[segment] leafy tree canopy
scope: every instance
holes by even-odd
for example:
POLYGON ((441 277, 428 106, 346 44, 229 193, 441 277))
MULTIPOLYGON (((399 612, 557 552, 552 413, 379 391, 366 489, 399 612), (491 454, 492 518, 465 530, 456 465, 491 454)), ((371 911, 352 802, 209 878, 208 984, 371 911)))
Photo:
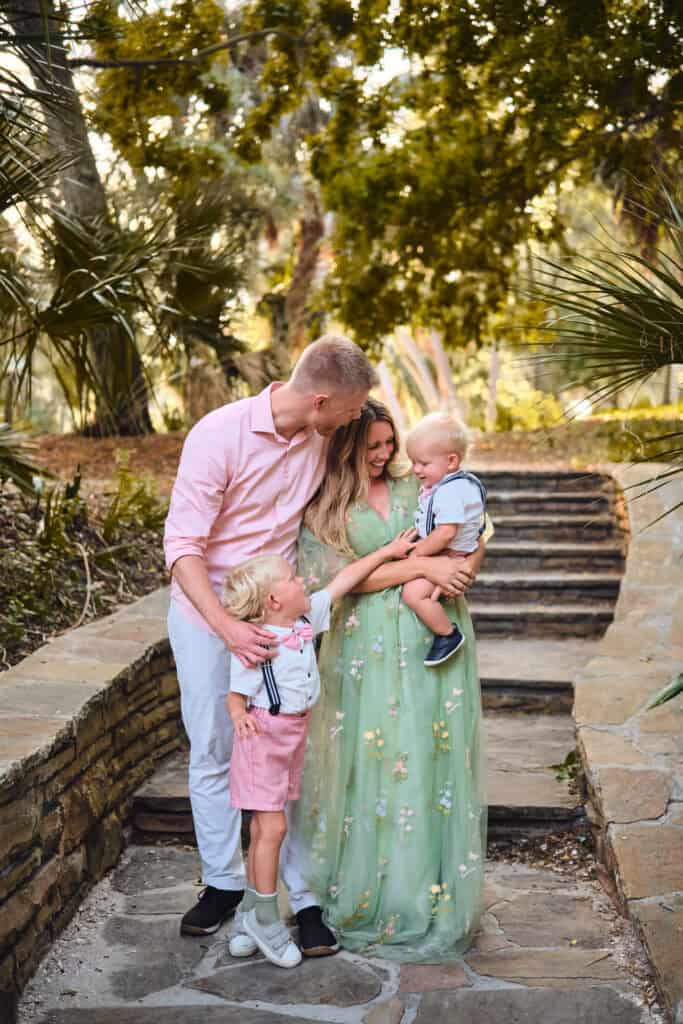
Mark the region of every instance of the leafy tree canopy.
POLYGON ((520 242, 533 237, 545 242, 561 237, 564 223, 557 207, 549 218, 534 218, 533 202, 559 187, 570 171, 578 182, 598 178, 616 190, 628 205, 639 203, 631 181, 647 183, 659 172, 673 176, 680 163, 683 120, 683 22, 680 6, 669 0, 647 3, 634 0, 441 0, 434 2, 375 0, 255 0, 243 23, 246 28, 280 27, 293 36, 271 35, 261 77, 261 101, 247 115, 241 135, 243 153, 255 157, 277 120, 313 89, 332 112, 328 123, 309 139, 312 169, 322 186, 326 206, 336 212, 335 265, 330 283, 332 301, 343 321, 369 342, 399 323, 417 320, 441 326, 449 340, 480 337, 506 297, 520 242))

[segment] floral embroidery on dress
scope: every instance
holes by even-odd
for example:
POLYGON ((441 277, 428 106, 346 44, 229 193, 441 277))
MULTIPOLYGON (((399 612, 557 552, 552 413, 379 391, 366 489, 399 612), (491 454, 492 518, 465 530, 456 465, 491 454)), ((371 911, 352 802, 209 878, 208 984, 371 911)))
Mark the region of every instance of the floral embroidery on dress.
POLYGON ((378 926, 380 933, 376 941, 377 943, 381 943, 394 936, 396 932, 396 928, 400 921, 400 915, 397 913, 390 915, 386 923, 379 921, 378 926))
POLYGON ((350 662, 349 673, 352 678, 356 680, 360 679, 362 675, 362 670, 365 663, 363 659, 352 659, 350 662))
POLYGON ((335 717, 337 724, 329 728, 329 734, 331 739, 333 739, 343 731, 343 720, 345 716, 344 712, 338 710, 335 714, 335 717))
POLYGON ((372 641, 371 648, 373 652, 378 655, 384 655, 384 637, 381 635, 377 635, 379 636, 374 637, 372 641))
POLYGON ((380 729, 376 728, 375 730, 366 730, 363 734, 364 741, 369 749, 370 756, 381 758, 383 755, 383 749, 385 742, 380 729))
POLYGON ((452 791, 451 784, 449 782, 439 790, 439 798, 437 804, 437 810, 442 814, 446 815, 450 814, 453 806, 452 791))
POLYGON ((411 821, 415 813, 413 809, 408 806, 401 806, 397 822, 400 832, 405 835, 413 832, 413 825, 411 821))
POLYGON ((348 617, 345 623, 345 630, 347 635, 351 635, 352 630, 356 629, 360 625, 360 621, 353 610, 348 617))
POLYGON ((381 819, 386 817, 387 813, 387 797, 379 797, 376 802, 375 813, 377 817, 381 819))
POLYGON ((435 753, 446 753, 450 752, 449 732, 445 720, 441 720, 432 724, 435 749, 435 753))
POLYGON ((438 912, 448 912, 452 910, 452 898, 451 894, 448 890, 448 883, 442 883, 440 884, 432 884, 430 887, 431 913, 434 917, 438 912))
POLYGON ((396 718, 398 715, 400 707, 400 702, 396 696, 391 696, 388 701, 389 707, 389 714, 391 718, 396 718))
POLYGON ((392 769, 392 774, 395 781, 400 782, 405 781, 408 777, 408 770, 406 764, 408 757, 408 753, 405 752, 398 755, 397 759, 392 769))

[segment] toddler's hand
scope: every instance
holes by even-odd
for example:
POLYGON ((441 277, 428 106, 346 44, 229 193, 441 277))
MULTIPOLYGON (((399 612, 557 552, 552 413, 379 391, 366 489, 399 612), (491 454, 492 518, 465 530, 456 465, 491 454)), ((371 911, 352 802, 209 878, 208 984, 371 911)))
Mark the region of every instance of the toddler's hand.
POLYGON ((416 545, 418 534, 414 528, 410 528, 400 532, 385 548, 390 557, 396 559, 405 559, 412 551, 416 545))
POLYGON ((232 718, 234 729, 237 736, 242 739, 247 739, 254 735, 258 735, 260 731, 257 720, 247 711, 233 715, 232 718))
POLYGON ((441 587, 436 586, 431 593, 430 600, 435 602, 439 601, 441 597, 443 592, 441 587))

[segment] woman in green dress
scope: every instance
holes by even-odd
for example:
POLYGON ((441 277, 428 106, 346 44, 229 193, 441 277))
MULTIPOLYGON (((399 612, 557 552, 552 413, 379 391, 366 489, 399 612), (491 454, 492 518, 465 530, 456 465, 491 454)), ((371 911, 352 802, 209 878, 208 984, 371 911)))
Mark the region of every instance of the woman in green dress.
MULTIPOLYGON (((404 961, 437 961, 459 956, 471 942, 480 917, 486 822, 482 785, 481 705, 474 636, 465 600, 459 595, 446 606, 466 639, 462 651, 441 666, 427 669, 422 662, 433 637, 401 600, 401 583, 423 575, 451 595, 462 594, 481 561, 482 549, 465 562, 444 556, 391 563, 372 574, 358 591, 338 604, 318 656, 323 690, 314 721, 299 813, 300 837, 311 851, 310 882, 325 910, 327 920, 347 949, 404 961)), ((299 544, 299 571, 313 589, 319 589, 343 563, 374 550, 412 523, 418 494, 415 480, 393 470, 399 439, 389 412, 371 399, 358 420, 337 432, 331 444, 325 481, 307 513, 299 544)))

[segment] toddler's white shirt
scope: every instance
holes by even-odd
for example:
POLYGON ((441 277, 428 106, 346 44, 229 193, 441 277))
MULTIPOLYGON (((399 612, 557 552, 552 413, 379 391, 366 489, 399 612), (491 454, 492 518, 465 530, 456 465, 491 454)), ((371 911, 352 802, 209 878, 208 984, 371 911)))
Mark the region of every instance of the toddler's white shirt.
POLYGON ((431 494, 435 491, 433 506, 434 520, 434 527, 449 524, 458 524, 459 528, 448 548, 460 552, 471 553, 478 548, 480 530, 484 520, 484 506, 479 488, 467 478, 461 478, 442 485, 437 484, 426 493, 420 494, 418 507, 415 514, 415 526, 422 540, 427 536, 426 529, 427 511, 431 494))
MULTIPOLYGON (((320 681, 314 641, 300 641, 294 649, 280 643, 272 660, 273 672, 280 696, 280 714, 300 713, 314 706, 320 695, 320 681)), ((249 704, 268 709, 270 705, 261 667, 247 668, 235 656, 231 654, 230 669, 230 690, 249 697, 249 704)), ((306 617, 310 623, 314 636, 329 629, 330 607, 331 602, 329 593, 324 589, 311 595, 311 608, 306 617)), ((272 632, 282 639, 292 633, 292 628, 264 623, 263 628, 272 632)), ((304 620, 299 618, 295 626, 305 625, 304 620)))

